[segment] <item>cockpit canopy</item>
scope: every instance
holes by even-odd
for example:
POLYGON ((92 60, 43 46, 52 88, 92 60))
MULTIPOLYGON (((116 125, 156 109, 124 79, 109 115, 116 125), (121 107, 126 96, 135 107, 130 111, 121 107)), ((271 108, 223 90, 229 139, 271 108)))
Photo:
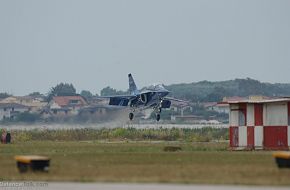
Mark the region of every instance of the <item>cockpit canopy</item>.
POLYGON ((147 87, 145 87, 141 90, 144 91, 167 91, 162 84, 154 84, 147 87))

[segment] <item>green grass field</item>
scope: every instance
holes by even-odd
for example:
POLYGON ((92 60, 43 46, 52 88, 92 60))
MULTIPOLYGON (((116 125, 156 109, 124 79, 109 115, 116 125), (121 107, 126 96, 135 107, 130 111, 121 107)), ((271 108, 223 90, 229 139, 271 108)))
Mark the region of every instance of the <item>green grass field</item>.
POLYGON ((44 141, 19 142, 19 143, 0 145, 0 181, 13 180, 33 180, 56 181, 70 181, 91 182, 95 181, 108 182, 141 182, 184 183, 213 184, 236 184, 259 185, 290 185, 290 169, 278 169, 272 157, 272 152, 266 151, 227 151, 228 143, 189 143, 167 142, 108 142, 86 141, 73 142, 69 141, 62 142, 44 141), (35 172, 37 173, 29 172, 25 174, 20 174, 16 168, 15 155, 28 155, 30 154, 45 155, 51 158, 51 165, 49 173, 35 172), (174 152, 164 152, 163 148, 168 145, 177 145, 182 147, 182 151, 174 152))

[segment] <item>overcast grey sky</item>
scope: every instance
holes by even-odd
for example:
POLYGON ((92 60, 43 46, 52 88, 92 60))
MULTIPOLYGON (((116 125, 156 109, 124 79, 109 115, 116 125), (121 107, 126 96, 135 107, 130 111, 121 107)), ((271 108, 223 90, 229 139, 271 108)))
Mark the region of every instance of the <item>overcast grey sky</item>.
POLYGON ((79 93, 83 88, 97 94, 105 85, 124 90, 128 88, 127 73, 132 73, 138 86, 141 87, 151 83, 160 82, 165 84, 197 82, 202 80, 217 81, 248 77, 267 82, 290 82, 290 0, 147 0, 45 0, 0 0, 0 92, 8 92, 17 95, 24 95, 34 91, 48 92, 49 88, 61 82, 73 83, 79 93))

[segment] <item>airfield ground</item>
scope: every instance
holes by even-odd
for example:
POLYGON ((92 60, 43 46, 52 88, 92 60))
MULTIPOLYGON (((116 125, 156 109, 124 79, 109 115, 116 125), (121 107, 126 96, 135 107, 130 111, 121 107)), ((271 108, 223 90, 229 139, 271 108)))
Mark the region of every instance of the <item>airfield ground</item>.
POLYGON ((44 181, 64 181, 87 182, 111 182, 170 183, 218 184, 268 185, 290 185, 290 169, 277 169, 271 151, 229 151, 227 142, 182 143, 181 142, 147 141, 140 142, 132 141, 117 141, 113 142, 97 141, 80 141, 76 142, 68 141, 29 141, 10 144, 0 145, 0 181, 17 181, 21 180, 44 181), (43 172, 21 174, 17 171, 14 155, 26 155, 28 154, 46 155, 51 158, 51 167, 48 173, 43 172), (169 145, 180 146, 183 150, 176 152, 165 152, 163 148, 169 145))

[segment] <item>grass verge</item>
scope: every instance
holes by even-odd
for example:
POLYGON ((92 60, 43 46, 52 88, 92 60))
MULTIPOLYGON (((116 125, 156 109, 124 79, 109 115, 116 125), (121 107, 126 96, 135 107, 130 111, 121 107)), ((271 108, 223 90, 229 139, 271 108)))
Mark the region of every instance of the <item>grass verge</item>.
POLYGON ((165 141, 159 142, 134 142, 136 141, 116 142, 80 141, 76 142, 70 141, 30 141, 19 143, 0 145, 0 167, 2 172, 0 174, 0 181, 13 180, 31 180, 54 181, 67 181, 90 182, 96 181, 109 182, 147 182, 180 183, 217 184, 271 185, 290 185, 290 169, 278 169, 275 164, 270 152, 264 151, 251 152, 249 151, 227 151, 228 143, 215 142, 199 143, 191 143, 169 142, 165 141), (14 158, 15 155, 28 155, 30 154, 47 155, 52 159, 51 164, 50 171, 47 173, 36 172, 38 173, 29 172, 25 174, 20 174, 17 170, 14 158), (163 148, 168 145, 180 146, 183 150, 176 152, 164 152, 163 148))

